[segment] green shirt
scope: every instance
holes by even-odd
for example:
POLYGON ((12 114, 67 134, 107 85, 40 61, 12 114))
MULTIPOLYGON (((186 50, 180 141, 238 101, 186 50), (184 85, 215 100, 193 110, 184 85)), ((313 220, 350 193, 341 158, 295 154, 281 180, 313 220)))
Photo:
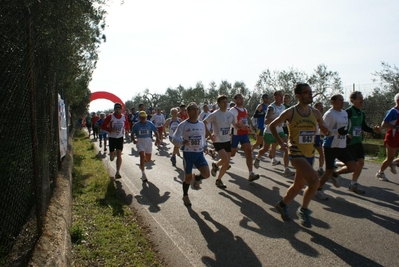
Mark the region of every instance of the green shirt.
POLYGON ((348 128, 348 132, 352 137, 347 144, 348 145, 353 145, 358 143, 362 143, 362 137, 361 135, 362 131, 371 132, 373 132, 373 129, 368 126, 365 122, 365 115, 363 111, 353 106, 350 106, 350 107, 346 109, 348 116, 348 121, 349 123, 348 128))

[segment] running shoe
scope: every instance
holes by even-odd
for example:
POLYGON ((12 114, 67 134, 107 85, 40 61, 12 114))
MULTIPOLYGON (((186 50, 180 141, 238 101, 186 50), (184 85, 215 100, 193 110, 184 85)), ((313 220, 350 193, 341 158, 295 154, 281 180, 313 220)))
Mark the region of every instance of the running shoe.
POLYGON ((383 172, 378 171, 375 176, 381 181, 389 181, 388 179, 383 172))
POLYGON ((113 161, 115 157, 115 154, 114 153, 110 153, 110 161, 113 161))
POLYGON ((281 162, 277 160, 274 158, 273 158, 271 163, 273 167, 274 166, 281 164, 281 162))
POLYGON ((148 181, 147 177, 145 173, 143 173, 141 179, 143 183, 148 182, 148 181))
POLYGON ((216 154, 214 150, 209 150, 209 154, 212 158, 214 161, 216 158, 216 154))
POLYGON ((287 205, 283 207, 280 206, 279 201, 275 206, 275 207, 280 214, 281 214, 281 218, 285 221, 291 220, 290 219, 290 218, 287 211, 288 207, 287 205))
POLYGON ((297 214, 301 221, 301 223, 304 227, 308 227, 308 228, 312 227, 312 225, 310 219, 310 213, 308 209, 301 209, 301 207, 299 207, 297 211, 297 214))
POLYGON ((254 181, 260 178, 259 174, 257 174, 251 173, 249 176, 248 180, 250 181, 254 181))
POLYGON ((360 188, 359 189, 359 184, 357 183, 354 184, 349 186, 349 191, 356 192, 354 193, 361 194, 365 194, 365 190, 364 190, 360 188))
POLYGON ((341 176, 337 175, 335 178, 334 173, 331 177, 333 185, 335 186, 333 187, 339 188, 340 186, 340 184, 341 176))
POLYGON ((119 172, 116 172, 115 177, 115 179, 119 179, 122 178, 119 172))
POLYGON ((397 174, 396 165, 395 163, 391 163, 390 167, 390 171, 394 174, 397 174))
POLYGON ((193 186, 195 190, 197 190, 201 189, 200 186, 200 182, 201 182, 200 178, 198 181, 197 179, 199 178, 196 178, 200 176, 198 175, 193 176, 195 177, 193 186))
POLYGON ((315 194, 318 199, 323 200, 328 200, 328 196, 321 190, 317 190, 315 194))
POLYGON ((295 175, 295 172, 293 172, 288 168, 286 168, 283 174, 284 177, 290 177, 295 175))
POLYGON ((102 143, 99 143, 99 147, 101 148, 102 147, 102 143))
POLYGON ((211 173, 213 177, 215 177, 217 172, 219 169, 217 165, 215 164, 217 163, 212 162, 212 166, 211 173))
POLYGON ((217 179, 215 182, 215 185, 218 187, 223 189, 227 187, 226 186, 222 181, 221 179, 217 179))
POLYGON ((256 169, 258 169, 260 165, 260 159, 256 158, 255 159, 253 164, 256 169))
POLYGON ((104 146, 104 152, 108 151, 107 150, 106 146, 105 148, 104 146))
POLYGON ((187 196, 183 196, 182 200, 183 200, 185 206, 190 207, 191 207, 191 203, 189 197, 187 196))
POLYGON ((172 164, 172 166, 174 166, 175 168, 176 164, 176 157, 174 156, 173 155, 170 159, 170 160, 172 164))
POLYGON ((231 166, 230 164, 227 169, 228 171, 231 167, 231 166))
POLYGON ((324 173, 324 172, 323 168, 319 168, 317 171, 318 176, 322 176, 324 173))

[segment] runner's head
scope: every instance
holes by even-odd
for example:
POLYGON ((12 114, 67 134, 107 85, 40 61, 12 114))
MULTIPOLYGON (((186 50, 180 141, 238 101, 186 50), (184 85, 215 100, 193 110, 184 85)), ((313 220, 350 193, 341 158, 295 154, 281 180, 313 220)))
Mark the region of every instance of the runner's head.
POLYGON ((197 120, 199 114, 198 112, 199 110, 197 104, 194 102, 190 102, 192 103, 188 104, 187 108, 187 112, 189 117, 189 120, 197 120))
POLYGON ((397 106, 399 106, 399 93, 395 95, 394 100, 395 101, 397 106))
POLYGON ((121 114, 122 110, 122 106, 121 104, 117 102, 117 103, 114 104, 114 113, 119 114, 121 114))
POLYGON ((233 98, 235 103, 237 107, 242 107, 244 103, 244 99, 242 95, 243 94, 235 94, 233 98))
POLYGON ((171 108, 170 112, 173 118, 177 117, 178 113, 178 109, 175 107, 176 108, 171 108))
POLYGON ((297 83, 294 89, 294 93, 300 104, 308 105, 308 104, 312 103, 313 99, 312 94, 312 90, 310 86, 306 83, 297 83))
POLYGON ((263 94, 262 97, 262 101, 265 105, 266 104, 270 101, 269 100, 268 94, 263 94))
POLYGON ((333 108, 334 109, 339 111, 343 109, 344 104, 344 100, 342 95, 338 94, 334 94, 336 95, 333 95, 330 99, 331 104, 333 108))
POLYGON ((281 105, 281 104, 283 100, 283 92, 279 90, 277 91, 275 91, 273 95, 275 104, 280 105, 281 105))
POLYGON ((223 111, 227 110, 228 104, 228 99, 226 95, 219 95, 217 99, 217 103, 221 111, 223 111))
POLYGON ((350 94, 350 100, 353 106, 360 109, 363 107, 364 102, 362 93, 359 91, 355 91, 350 94))
POLYGON ((285 105, 289 105, 291 101, 291 98, 289 94, 284 94, 283 101, 285 105))
POLYGON ((321 112, 322 114, 323 108, 323 104, 320 102, 318 102, 314 104, 314 108, 315 108, 321 112))
POLYGON ((139 114, 139 119, 141 123, 145 123, 145 122, 147 119, 147 113, 144 111, 140 111, 139 114))

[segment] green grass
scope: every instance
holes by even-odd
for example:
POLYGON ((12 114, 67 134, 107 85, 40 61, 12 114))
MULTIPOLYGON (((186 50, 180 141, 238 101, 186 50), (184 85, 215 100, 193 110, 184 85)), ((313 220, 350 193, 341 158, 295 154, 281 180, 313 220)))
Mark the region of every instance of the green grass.
POLYGON ((75 135, 73 144, 74 148, 73 189, 73 224, 70 230, 72 245, 72 266, 161 266, 161 262, 157 257, 149 242, 146 238, 146 231, 140 225, 134 210, 129 209, 124 202, 115 185, 110 179, 100 159, 96 156, 93 145, 83 131, 78 131, 75 135))

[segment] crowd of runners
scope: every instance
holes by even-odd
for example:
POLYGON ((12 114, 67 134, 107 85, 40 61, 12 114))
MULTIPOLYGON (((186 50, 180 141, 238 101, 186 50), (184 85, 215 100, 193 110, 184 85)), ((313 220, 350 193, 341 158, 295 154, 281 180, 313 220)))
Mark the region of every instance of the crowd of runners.
POLYGON ((395 158, 399 144, 399 93, 394 96, 395 106, 387 112, 380 126, 369 127, 365 121, 362 92, 357 91, 350 94, 350 105, 345 111, 343 95, 337 94, 330 97, 331 107, 322 115, 323 103, 313 104, 312 88, 307 83, 297 83, 293 92, 298 102, 291 106, 290 96, 280 91, 275 91, 272 96, 264 94, 252 117, 244 106, 244 97, 240 94, 235 94, 229 103, 229 96, 221 95, 217 98, 217 106, 202 105, 202 112, 196 102, 170 109, 170 117, 166 118, 161 108, 157 107, 152 114, 146 113, 143 103, 123 114, 121 103, 115 103, 113 114, 92 114, 90 118, 84 119, 89 131, 106 153, 108 145, 110 161, 116 160, 116 171, 115 178, 121 178, 120 170, 122 163, 122 154, 124 139, 135 144, 140 157, 141 180, 147 182, 148 178, 145 172, 145 164, 151 160, 153 144, 158 147, 164 145, 163 139, 168 137, 173 146, 170 158, 172 166, 176 166, 176 157, 182 153, 184 173, 184 179, 182 187, 184 205, 191 206, 188 192, 192 182, 194 190, 200 189, 201 180, 209 178, 212 174, 215 178, 215 185, 220 188, 227 188, 222 179, 232 164, 231 160, 240 148, 245 155, 249 182, 254 182, 261 177, 252 170, 260 167, 262 156, 268 153, 272 166, 282 164, 276 157, 276 150, 283 151, 282 163, 284 170, 281 174, 286 177, 293 177, 293 182, 282 198, 275 206, 283 220, 290 220, 287 205, 304 189, 302 202, 297 212, 303 226, 311 227, 309 204, 314 196, 322 200, 328 199, 322 188, 330 178, 334 187, 340 187, 340 174, 353 173, 348 191, 363 195, 365 191, 358 182, 364 164, 365 154, 362 142, 362 132, 380 133, 382 127, 386 129, 384 144, 387 156, 376 176, 380 181, 388 181, 385 171, 388 167, 393 174, 397 174, 396 167, 399 163, 399 158, 395 158), (213 160, 210 167, 205 157, 209 153, 213 160), (317 167, 315 167, 315 150, 319 154, 317 167), (254 145, 249 141, 252 133, 255 137, 254 145), (251 127, 249 123, 251 116, 256 128, 251 127), (255 149, 259 148, 254 159, 255 149))

